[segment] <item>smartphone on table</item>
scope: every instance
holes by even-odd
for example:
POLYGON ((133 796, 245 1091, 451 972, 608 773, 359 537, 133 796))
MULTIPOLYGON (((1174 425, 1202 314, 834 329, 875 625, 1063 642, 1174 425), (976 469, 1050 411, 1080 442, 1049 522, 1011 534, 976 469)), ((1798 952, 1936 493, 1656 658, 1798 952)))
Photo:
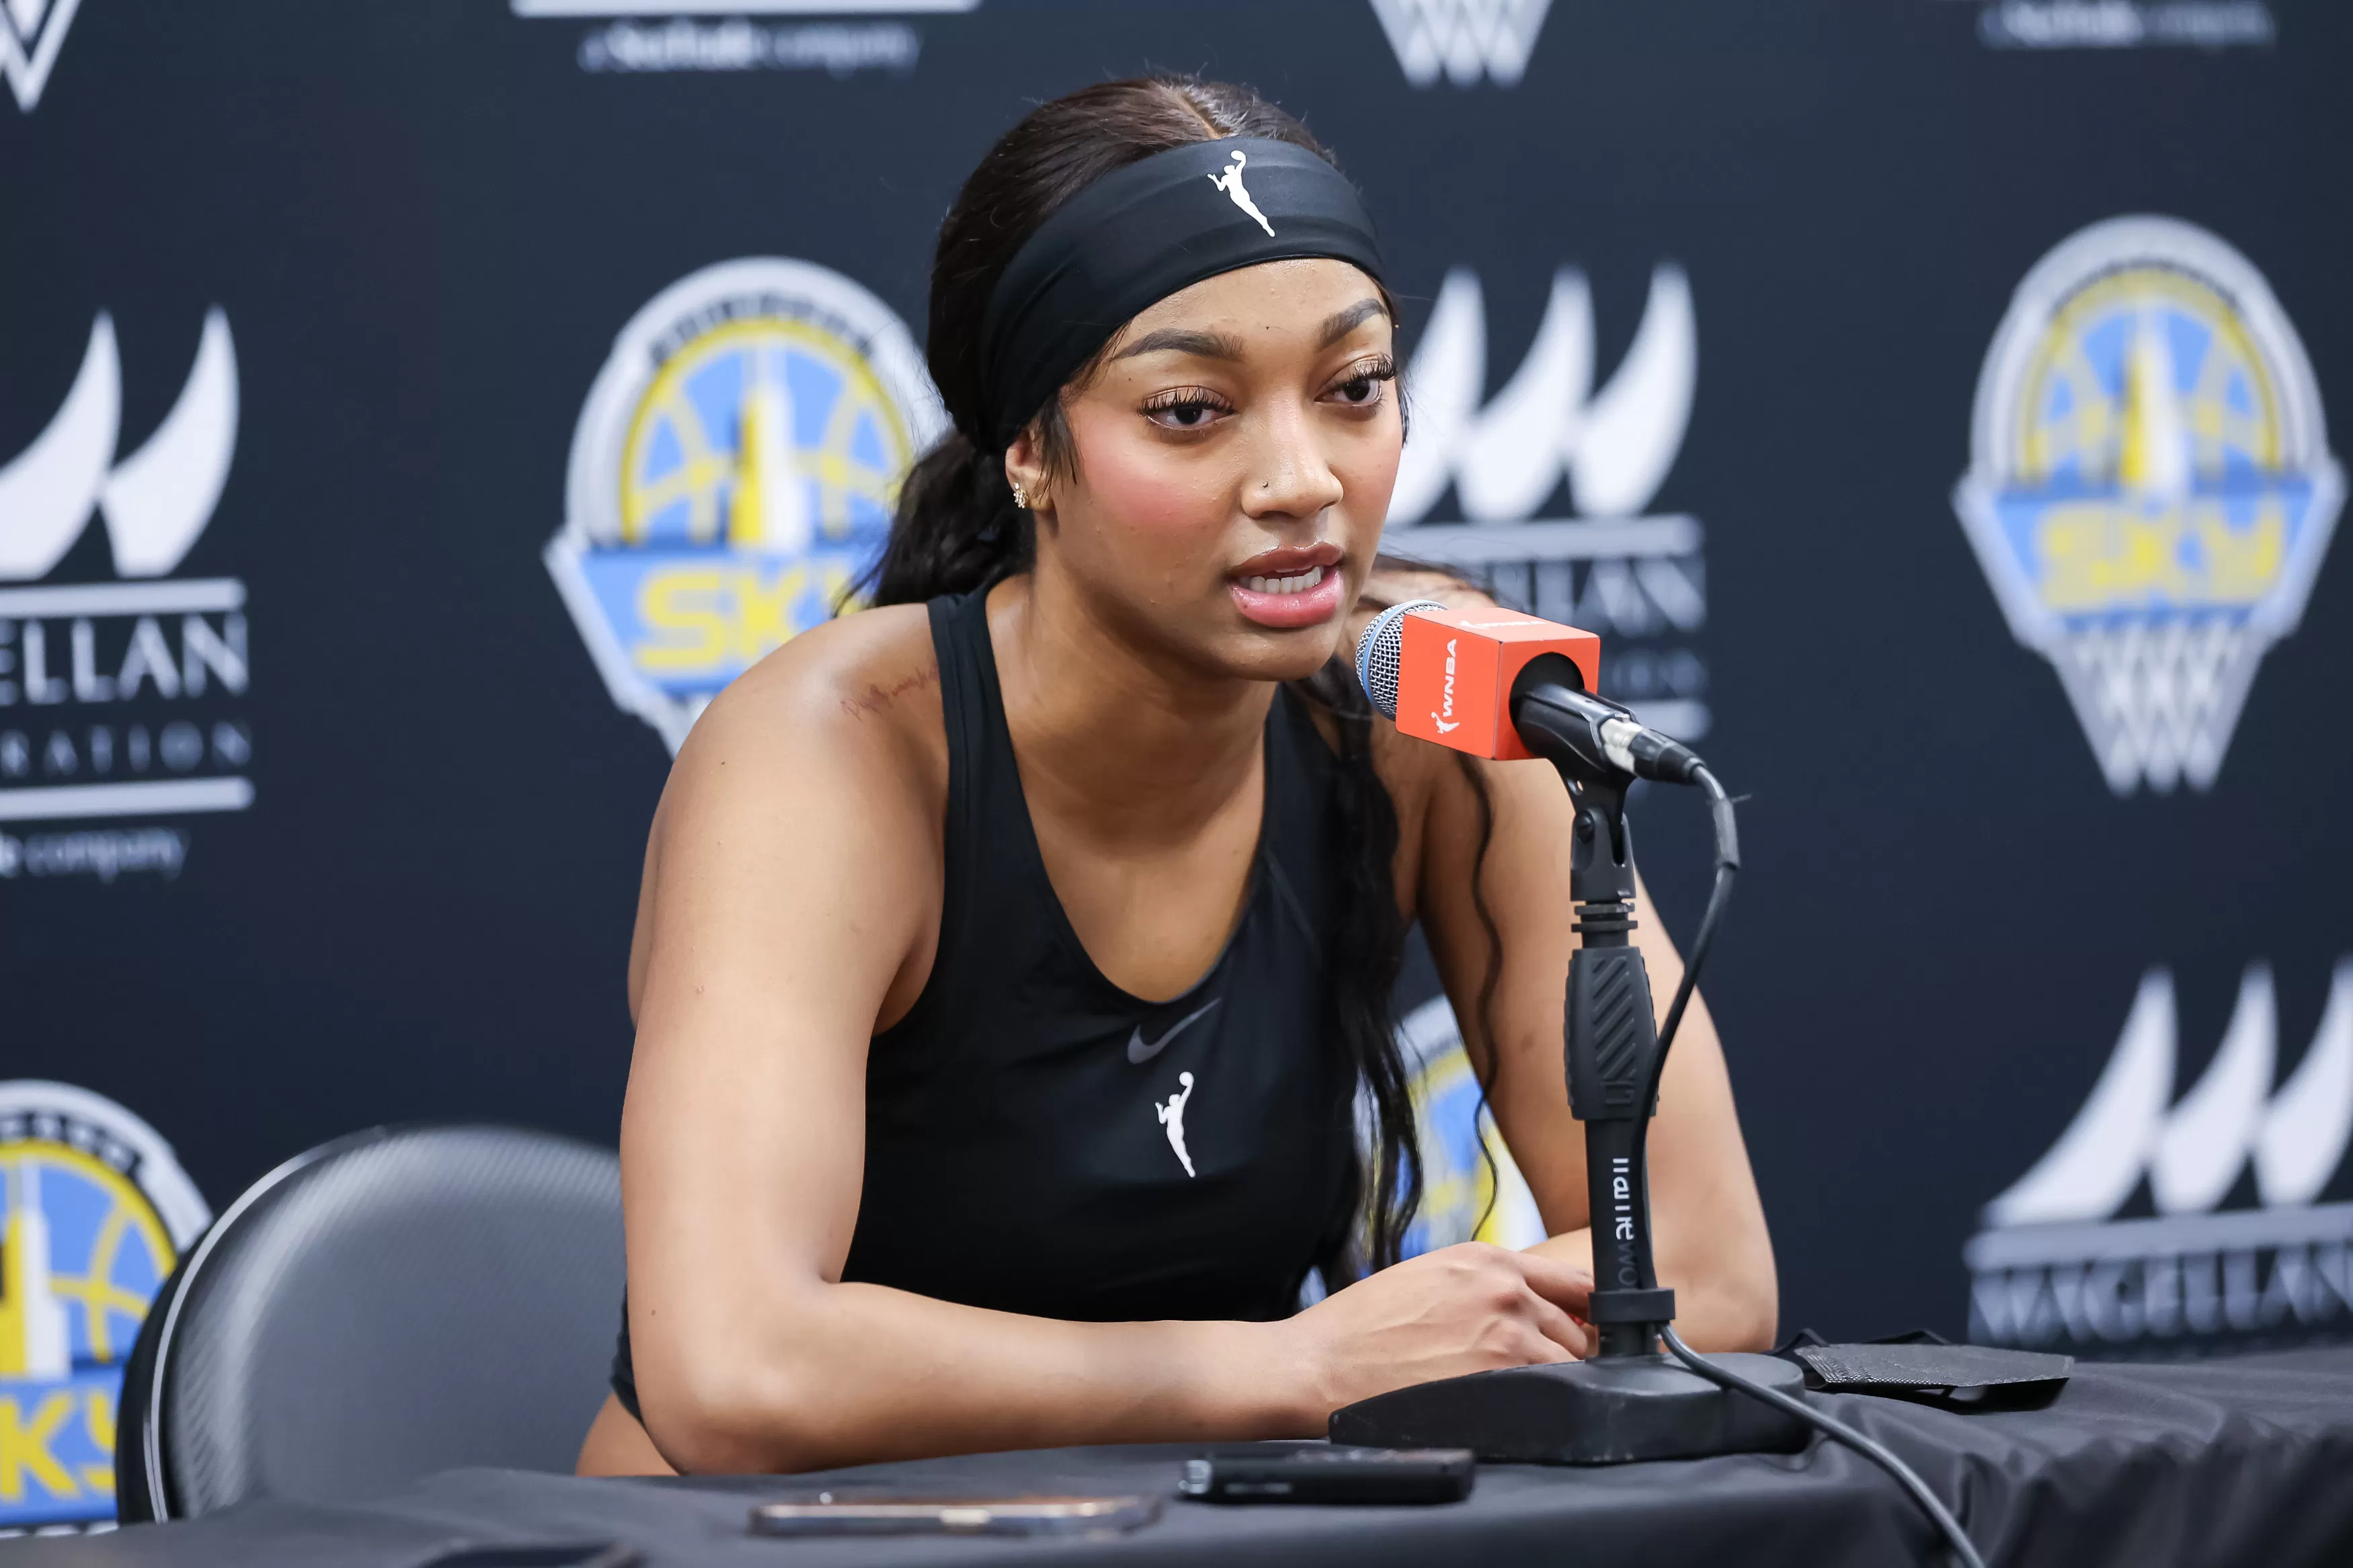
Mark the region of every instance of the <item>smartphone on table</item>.
POLYGON ((834 1535, 1079 1535, 1117 1533, 1134 1530, 1158 1520, 1163 1508, 1160 1498, 1145 1496, 1031 1496, 996 1498, 864 1496, 824 1492, 804 1499, 764 1504, 752 1510, 750 1530, 754 1534, 780 1536, 834 1535))
POLYGON ((1396 1449, 1314 1446, 1217 1453, 1186 1462, 1178 1486, 1179 1495, 1191 1500, 1229 1503, 1370 1504, 1430 1504, 1461 1501, 1471 1494, 1475 1479, 1475 1456, 1469 1448, 1396 1449))

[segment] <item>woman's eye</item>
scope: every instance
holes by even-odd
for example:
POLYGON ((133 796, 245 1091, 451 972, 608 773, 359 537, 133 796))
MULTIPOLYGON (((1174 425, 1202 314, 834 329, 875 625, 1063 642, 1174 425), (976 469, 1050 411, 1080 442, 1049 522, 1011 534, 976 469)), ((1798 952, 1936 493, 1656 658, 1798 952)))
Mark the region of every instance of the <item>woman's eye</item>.
POLYGON ((1225 411, 1220 405, 1207 399, 1196 397, 1174 400, 1151 405, 1145 409, 1146 416, 1164 428, 1192 430, 1203 428, 1218 415, 1225 411))
POLYGON ((1336 384, 1324 395, 1326 399, 1349 407, 1366 408, 1377 405, 1384 399, 1383 384, 1393 377, 1395 371, 1385 362, 1373 362, 1364 365, 1347 378, 1336 384))

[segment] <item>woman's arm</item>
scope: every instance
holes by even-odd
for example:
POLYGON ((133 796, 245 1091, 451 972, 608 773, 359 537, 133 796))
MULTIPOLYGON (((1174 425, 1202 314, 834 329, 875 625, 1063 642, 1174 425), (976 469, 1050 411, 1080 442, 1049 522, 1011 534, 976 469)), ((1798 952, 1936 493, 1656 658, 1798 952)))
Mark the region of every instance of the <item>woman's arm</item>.
POLYGON ((1095 1442, 1315 1435, 1335 1405, 1430 1376, 1567 1357, 1586 1342, 1564 1308, 1582 1305, 1585 1278, 1563 1263, 1481 1247, 1454 1248, 1336 1295, 1288 1322, 1071 1323, 972 1309, 841 1279, 863 1181, 865 1053, 878 1019, 905 1011, 928 971, 938 918, 944 763, 933 741, 942 724, 921 608, 868 612, 791 644, 714 701, 681 752, 649 853, 638 1030, 621 1132, 631 1336, 644 1425, 662 1457, 681 1470, 785 1470, 980 1449, 1095 1442), (906 693, 881 710, 841 699, 875 689, 906 693))
MULTIPOLYGON (((1583 1128, 1567 1106, 1562 1040, 1568 956, 1577 944, 1568 889, 1574 814, 1566 791, 1546 762, 1472 763, 1383 726, 1377 752, 1385 773, 1398 773, 1414 899, 1474 1068, 1492 1076, 1491 1100, 1497 1123, 1553 1237, 1535 1249, 1591 1268, 1583 1128), (1502 938, 1502 962, 1487 1019, 1479 1005, 1493 950, 1473 900, 1472 870, 1481 852, 1482 805, 1464 763, 1477 769, 1493 812, 1493 831, 1483 861, 1485 904, 1502 938)), ((1704 1001, 1695 995, 1668 1059, 1649 1143, 1655 1260, 1661 1283, 1677 1290, 1680 1332, 1698 1349, 1764 1349, 1773 1342, 1778 1289, 1770 1242, 1743 1141, 1719 1040, 1704 1001)), ((1638 895, 1636 935, 1662 1019, 1683 967, 1645 892, 1638 895)), ((1385 596, 1465 597, 1459 586, 1418 579, 1385 588, 1385 596)))

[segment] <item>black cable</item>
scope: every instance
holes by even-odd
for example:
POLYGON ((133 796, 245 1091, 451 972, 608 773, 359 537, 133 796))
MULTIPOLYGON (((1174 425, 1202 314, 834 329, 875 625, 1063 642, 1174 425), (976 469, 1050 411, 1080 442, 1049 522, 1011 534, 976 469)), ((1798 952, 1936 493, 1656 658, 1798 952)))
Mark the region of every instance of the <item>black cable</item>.
POLYGON ((1718 865, 1706 907, 1685 964, 1684 973, 1672 998, 1661 1032, 1658 1060, 1662 1068, 1667 1048, 1672 1045, 1695 985, 1697 975, 1710 948, 1728 901, 1737 866, 1718 865))
POLYGON ((1695 1373, 1728 1389, 1745 1393, 1807 1421, 1831 1438, 1845 1444, 1886 1471, 1933 1520, 1964 1568, 1985 1568, 1984 1561, 1960 1524, 1921 1478, 1889 1449, 1865 1435, 1799 1400, 1718 1366, 1691 1350, 1669 1325, 1662 1329, 1662 1341, 1674 1356, 1695 1373))
POLYGON ((1635 1129, 1632 1168, 1647 1173, 1647 1139, 1651 1119, 1647 1110, 1656 1102, 1667 1056, 1694 992, 1702 968, 1725 914, 1740 859, 1733 803, 1721 784, 1707 768, 1701 766, 1693 770, 1692 778, 1709 796, 1716 847, 1716 867, 1711 893, 1684 965, 1683 973, 1666 1015, 1647 1079, 1635 1104, 1646 1109, 1635 1129))

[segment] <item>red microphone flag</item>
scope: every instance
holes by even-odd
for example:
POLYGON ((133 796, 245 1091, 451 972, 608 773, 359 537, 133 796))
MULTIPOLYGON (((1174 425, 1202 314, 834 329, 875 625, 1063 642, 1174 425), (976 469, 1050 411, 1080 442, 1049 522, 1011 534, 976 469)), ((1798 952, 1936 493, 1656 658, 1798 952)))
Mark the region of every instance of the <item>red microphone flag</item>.
POLYGON ((1402 616, 1396 723, 1401 732, 1479 756, 1501 760, 1528 759, 1534 755, 1521 742, 1509 713, 1513 683, 1528 662, 1546 653, 1562 653, 1577 668, 1587 691, 1598 690, 1600 639, 1594 634, 1492 605, 1467 610, 1417 609, 1402 616))

